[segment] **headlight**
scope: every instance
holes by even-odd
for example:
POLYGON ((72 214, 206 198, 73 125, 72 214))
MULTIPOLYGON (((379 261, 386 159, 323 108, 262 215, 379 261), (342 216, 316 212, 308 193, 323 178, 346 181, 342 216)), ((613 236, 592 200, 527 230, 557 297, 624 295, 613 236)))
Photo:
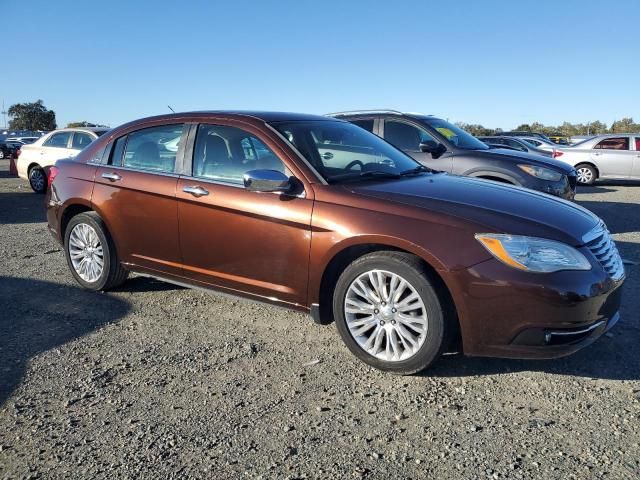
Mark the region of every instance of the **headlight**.
POLYGON ((475 238, 497 259, 514 268, 531 272, 545 273, 566 270, 591 270, 591 265, 584 255, 574 248, 561 242, 532 237, 507 235, 503 234, 476 234, 475 238))
POLYGON ((552 181, 559 181, 563 177, 563 173, 553 170, 547 168, 541 167, 525 164, 519 164, 518 167, 522 170, 528 174, 540 179, 552 181))

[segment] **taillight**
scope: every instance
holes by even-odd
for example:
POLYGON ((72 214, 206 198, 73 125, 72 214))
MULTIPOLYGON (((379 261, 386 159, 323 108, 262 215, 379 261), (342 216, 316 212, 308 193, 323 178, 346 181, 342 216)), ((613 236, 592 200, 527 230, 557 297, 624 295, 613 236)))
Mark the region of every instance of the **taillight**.
POLYGON ((48 178, 48 185, 50 188, 55 178, 59 172, 59 168, 55 167, 57 166, 53 166, 49 168, 47 180, 48 178))
POLYGON ((561 151, 554 150, 553 154, 553 158, 557 158, 563 155, 565 153, 561 151))

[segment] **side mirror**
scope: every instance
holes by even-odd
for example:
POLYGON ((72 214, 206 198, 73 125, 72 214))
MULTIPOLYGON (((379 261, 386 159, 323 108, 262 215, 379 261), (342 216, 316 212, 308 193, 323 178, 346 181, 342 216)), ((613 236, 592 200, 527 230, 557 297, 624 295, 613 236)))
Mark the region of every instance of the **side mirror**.
POLYGON ((248 171, 243 175, 244 186, 248 191, 261 192, 277 192, 286 193, 292 190, 292 183, 289 177, 277 170, 257 169, 248 171))
POLYGON ((446 152, 446 148, 443 144, 433 141, 428 141, 426 142, 420 143, 419 147, 420 151, 426 153, 430 153, 433 158, 437 158, 445 152, 446 152))

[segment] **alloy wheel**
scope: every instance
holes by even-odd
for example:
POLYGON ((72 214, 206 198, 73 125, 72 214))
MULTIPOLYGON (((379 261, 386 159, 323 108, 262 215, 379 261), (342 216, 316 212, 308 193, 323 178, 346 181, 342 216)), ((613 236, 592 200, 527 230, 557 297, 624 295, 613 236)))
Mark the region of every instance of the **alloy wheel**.
POLYGON ((33 168, 30 173, 29 176, 30 183, 33 189, 37 192, 43 191, 46 184, 46 179, 43 171, 39 168, 33 168))
POLYGON ((91 283, 96 282, 102 274, 104 266, 104 252, 99 237, 94 228, 87 224, 83 223, 78 223, 70 233, 68 246, 70 259, 74 269, 79 276, 85 281, 91 283))
POLYGON ((425 342, 428 326, 427 314, 423 300, 414 287, 400 275, 385 270, 372 270, 359 275, 350 285, 345 296, 344 309, 346 322, 349 332, 363 350, 378 359, 390 362, 404 361, 415 355, 425 342))

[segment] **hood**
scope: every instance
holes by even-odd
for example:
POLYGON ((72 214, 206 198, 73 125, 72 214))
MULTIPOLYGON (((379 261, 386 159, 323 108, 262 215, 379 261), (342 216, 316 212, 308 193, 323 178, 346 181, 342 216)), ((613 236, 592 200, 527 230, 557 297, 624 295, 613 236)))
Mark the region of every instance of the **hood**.
POLYGON ((599 218, 589 211, 573 203, 545 194, 519 187, 468 177, 462 177, 439 173, 416 176, 393 181, 378 181, 349 186, 353 193, 419 208, 427 215, 443 215, 454 216, 474 224, 477 233, 502 233, 531 236, 551 239, 578 246, 583 244, 582 237, 599 223, 599 218))
POLYGON ((481 150, 477 150, 473 151, 475 158, 490 158, 506 160, 510 160, 516 163, 525 163, 537 166, 549 168, 561 171, 566 175, 571 174, 574 170, 574 168, 566 163, 552 158, 536 154, 505 149, 495 148, 497 149, 481 150))

